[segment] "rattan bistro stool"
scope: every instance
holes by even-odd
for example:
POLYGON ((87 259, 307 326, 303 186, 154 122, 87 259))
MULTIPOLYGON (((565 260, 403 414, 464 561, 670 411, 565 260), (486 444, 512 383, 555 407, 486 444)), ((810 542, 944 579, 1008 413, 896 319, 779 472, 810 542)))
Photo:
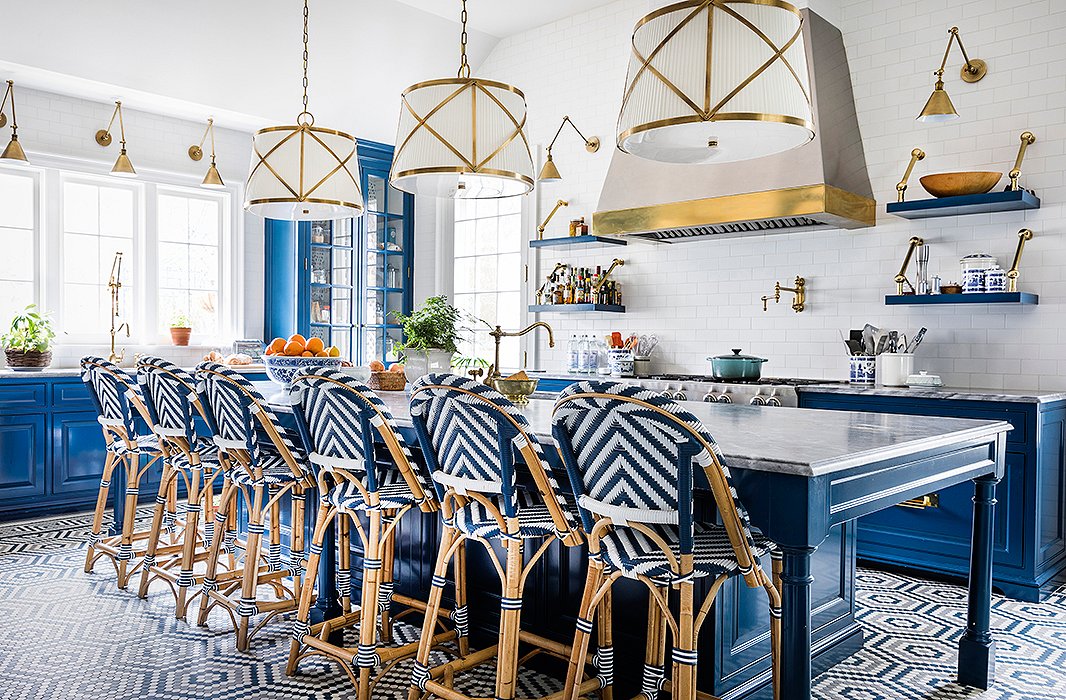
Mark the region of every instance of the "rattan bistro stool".
POLYGON ((558 397, 553 416, 553 434, 578 501, 579 515, 589 543, 589 569, 579 615, 566 687, 571 700, 583 694, 576 686, 577 673, 583 666, 596 607, 620 576, 641 581, 649 588, 649 621, 642 695, 654 699, 661 688, 669 687, 675 699, 696 699, 697 638, 720 586, 732 576, 741 576, 749 587, 764 587, 769 600, 774 695, 779 698, 778 662, 780 643, 780 559, 773 555, 774 545, 750 527, 746 511, 739 501, 717 444, 695 416, 673 401, 637 386, 592 381, 572 384, 558 397), (695 522, 692 511, 694 462, 706 474, 722 524, 695 522), (706 598, 697 610, 694 598, 694 579, 706 577, 712 581, 706 598), (671 682, 663 681, 667 626, 673 640, 671 682), (759 558, 769 552, 774 560, 774 581, 764 575, 759 558), (677 591, 679 613, 676 619, 670 609, 671 590, 677 591))
MULTIPOLYGON (((318 491, 321 500, 310 546, 309 571, 317 570, 325 530, 331 522, 353 522, 363 548, 361 602, 358 609, 312 626, 308 622, 314 587, 314 577, 307 577, 303 584, 286 674, 293 675, 301 658, 319 654, 338 662, 357 687, 359 700, 369 700, 376 680, 402 660, 415 655, 418 642, 391 647, 391 622, 411 612, 424 613, 428 603, 392 592, 396 528, 401 518, 410 512, 436 512, 436 494, 428 485, 399 434, 386 405, 365 384, 342 372, 326 368, 295 376, 291 384, 298 427, 310 462, 317 468, 318 491), (331 633, 359 624, 358 648, 348 648, 328 642, 331 633), (378 461, 375 452, 375 436, 379 437, 388 451, 389 462, 378 461), (391 612, 392 602, 407 607, 394 617, 391 612), (371 675, 379 666, 383 671, 373 679, 371 675)), ((458 639, 461 654, 467 651, 467 638, 459 619, 454 629, 435 634, 434 644, 458 639)), ((462 568, 457 561, 455 573, 459 600, 465 600, 462 568)), ((343 554, 350 552, 349 529, 340 529, 339 545, 343 554)), ((341 586, 344 597, 351 589, 346 579, 341 586)), ((439 617, 447 619, 452 611, 439 610, 439 617)))
MULTIPOLYGON (((167 583, 175 597, 175 617, 185 619, 189 589, 203 585, 203 574, 194 575, 195 565, 206 561, 211 541, 215 534, 214 509, 215 484, 224 474, 217 448, 211 440, 197 435, 195 419, 198 415, 206 421, 206 415, 196 390, 196 381, 192 374, 163 359, 156 357, 143 357, 138 361, 137 379, 156 434, 165 454, 164 468, 140 580, 139 597, 146 598, 151 581, 161 580, 167 583), (166 496, 181 477, 187 496, 184 506, 184 526, 178 533, 168 521, 166 496), (160 539, 169 532, 172 541, 160 547, 160 539)), ((235 532, 232 523, 219 533, 235 532)))
MULTIPOLYGON (((424 692, 450 700, 465 700, 469 697, 452 688, 453 675, 496 658, 495 699, 510 700, 515 697, 520 641, 533 647, 524 660, 540 652, 565 659, 570 657, 570 645, 560 644, 520 628, 523 592, 526 576, 552 544, 560 541, 571 547, 581 543, 578 527, 524 416, 508 399, 489 387, 457 375, 431 374, 414 383, 411 395, 411 415, 422 452, 438 492, 444 528, 433 577, 429 606, 413 671, 409 699, 417 700, 424 692), (448 564, 468 539, 483 544, 501 581, 499 643, 432 669, 428 666, 435 617, 441 601, 448 564), (534 481, 530 488, 520 485, 519 458, 534 481)), ((607 654, 602 668, 578 687, 581 693, 603 690, 603 696, 610 698, 612 671, 607 654)), ((606 598, 600 620, 601 645, 610 647, 610 601, 606 598)))
POLYGON ((103 432, 107 451, 95 509, 84 570, 90 574, 101 555, 110 558, 116 569, 118 587, 125 590, 129 580, 144 560, 133 563, 144 551, 134 551, 134 543, 148 539, 150 531, 137 531, 135 522, 140 482, 145 473, 163 457, 157 438, 150 434, 138 434, 136 419, 140 417, 151 426, 151 420, 134 379, 116 365, 100 357, 88 356, 81 359, 81 377, 93 400, 103 432), (105 537, 101 531, 112 479, 116 469, 122 469, 126 481, 121 533, 105 537))
POLYGON ((242 375, 220 364, 207 362, 197 366, 196 376, 215 444, 227 475, 216 514, 216 526, 226 523, 242 498, 247 511, 247 541, 244 547, 242 565, 229 572, 219 572, 219 563, 227 538, 216 536, 210 545, 197 623, 205 626, 210 609, 218 606, 227 611, 237 633, 237 649, 247 650, 250 638, 275 616, 295 609, 304 574, 303 548, 306 528, 305 491, 314 484, 305 456, 297 445, 298 437, 282 426, 261 395, 242 375), (283 544, 280 519, 281 499, 291 493, 291 525, 289 565, 282 561, 283 544), (274 593, 274 600, 260 600, 260 588, 266 586, 274 593), (251 617, 265 613, 265 617, 250 630, 251 617), (270 536, 267 551, 263 557, 263 535, 270 536))

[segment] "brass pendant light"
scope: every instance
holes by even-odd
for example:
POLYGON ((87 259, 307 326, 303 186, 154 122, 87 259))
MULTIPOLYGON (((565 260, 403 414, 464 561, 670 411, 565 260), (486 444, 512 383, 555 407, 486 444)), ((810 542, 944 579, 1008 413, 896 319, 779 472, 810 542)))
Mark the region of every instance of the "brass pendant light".
POLYGON ((216 159, 213 126, 213 118, 208 118, 207 127, 199 144, 195 144, 189 147, 188 154, 192 160, 197 162, 201 160, 203 156, 203 146, 209 134, 211 142, 211 160, 209 168, 200 186, 209 189, 220 189, 226 187, 216 166, 216 159))
POLYGON ((402 93, 396 146, 390 178, 393 187, 417 195, 479 199, 514 196, 528 193, 534 186, 532 158, 525 132, 526 106, 524 94, 516 87, 500 82, 471 77, 466 51, 468 37, 466 0, 462 0, 461 21, 462 25, 460 66, 456 77, 432 80, 414 84, 402 93))
POLYGON ((108 125, 106 129, 98 130, 95 135, 96 142, 103 147, 108 147, 113 141, 111 130, 117 116, 120 127, 120 142, 121 146, 119 155, 110 173, 113 176, 127 178, 137 177, 136 172, 127 154, 121 101, 116 101, 116 106, 108 125))
POLYGON ((357 141, 354 137, 344 132, 314 126, 314 117, 308 110, 308 1, 304 0, 303 21, 303 110, 297 116, 295 125, 272 126, 260 130, 253 135, 253 152, 246 189, 245 210, 265 218, 296 221, 339 219, 358 216, 364 208, 358 173, 357 141))
POLYGON ((943 77, 946 64, 953 43, 957 42, 965 61, 960 73, 962 79, 968 83, 979 82, 987 73, 987 64, 982 60, 969 58, 959 35, 959 30, 956 26, 948 29, 949 39, 940 67, 934 73, 936 79, 933 91, 916 120, 920 122, 930 124, 941 123, 957 119, 959 116, 944 87, 943 77))
POLYGON ((28 159, 18 139, 17 128, 17 120, 15 106, 14 85, 13 81, 7 80, 7 88, 3 100, 0 104, 0 128, 6 125, 7 121, 6 113, 3 111, 10 99, 11 107, 11 125, 12 135, 10 141, 0 156, 0 159, 18 164, 28 164, 28 159))

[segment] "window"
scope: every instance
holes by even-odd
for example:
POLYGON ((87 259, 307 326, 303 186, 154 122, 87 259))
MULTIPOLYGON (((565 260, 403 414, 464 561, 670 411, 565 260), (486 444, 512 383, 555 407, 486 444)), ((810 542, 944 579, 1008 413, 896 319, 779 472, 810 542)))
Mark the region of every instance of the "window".
POLYGON ((6 331, 6 323, 15 313, 37 300, 35 277, 35 252, 37 245, 37 217, 35 213, 35 179, 32 174, 0 171, 0 274, 0 330, 6 331))
MULTIPOLYGON (((522 244, 521 225, 522 197, 511 197, 499 199, 455 199, 454 274, 454 305, 495 326, 499 325, 506 329, 516 329, 521 321, 522 244)), ((494 343, 483 323, 478 325, 472 337, 460 347, 460 355, 493 360, 494 343)), ((515 369, 520 366, 520 346, 517 341, 505 339, 501 345, 501 366, 515 369)))
POLYGON ((200 337, 217 337, 221 329, 220 309, 221 233, 224 227, 224 207, 221 198, 160 189, 157 199, 158 267, 157 326, 162 333, 177 314, 186 314, 200 337))

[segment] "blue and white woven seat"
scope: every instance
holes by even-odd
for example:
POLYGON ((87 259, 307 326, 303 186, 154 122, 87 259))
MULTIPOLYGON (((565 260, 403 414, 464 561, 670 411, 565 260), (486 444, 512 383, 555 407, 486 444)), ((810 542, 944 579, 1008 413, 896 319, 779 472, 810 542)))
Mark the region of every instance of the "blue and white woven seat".
MULTIPOLYGON (((419 504, 421 500, 413 494, 411 488, 398 471, 391 470, 386 474, 379 477, 377 490, 380 509, 395 510, 419 504)), ((330 489, 324 498, 326 502, 335 507, 350 511, 364 511, 368 509, 366 499, 361 491, 348 484, 341 483, 330 489)))
MULTIPOLYGON (((525 539, 536 539, 556 536, 557 529, 550 510, 538 494, 520 488, 515 494, 518 515, 519 535, 525 539)), ((453 517, 455 526, 465 534, 471 537, 487 539, 498 539, 507 535, 500 528, 499 522, 491 513, 489 508, 479 501, 473 501, 456 510, 453 517)), ((502 496, 494 496, 489 499, 495 506, 495 512, 504 512, 502 496)))
POLYGON ((110 452, 120 455, 129 455, 136 454, 158 456, 160 453, 160 446, 158 438, 154 435, 137 435, 132 442, 114 436, 105 448, 110 452))
MULTIPOLYGON (((210 438, 204 437, 199 437, 191 447, 191 451, 195 452, 199 456, 200 464, 206 469, 208 464, 213 467, 219 465, 219 449, 210 438)), ((189 454, 180 451, 170 456, 170 462, 175 469, 183 470, 189 470, 192 466, 192 459, 189 454)))

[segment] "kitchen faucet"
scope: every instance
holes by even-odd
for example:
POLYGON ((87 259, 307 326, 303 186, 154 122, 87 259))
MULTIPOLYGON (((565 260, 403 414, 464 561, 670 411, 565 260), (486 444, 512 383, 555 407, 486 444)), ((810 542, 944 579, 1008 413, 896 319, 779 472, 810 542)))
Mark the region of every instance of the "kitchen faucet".
POLYGON ((519 331, 512 332, 502 330, 501 326, 497 325, 489 334, 493 337, 495 343, 494 362, 489 368, 484 381, 485 384, 492 386, 495 379, 503 377, 499 370, 500 362, 500 342, 502 337, 519 337, 524 335, 539 327, 543 327, 546 331, 548 335, 548 343, 549 347, 554 347, 554 337, 552 327, 547 323, 542 321, 538 321, 519 331))
POLYGON ((127 321, 116 326, 116 319, 120 317, 119 308, 119 293, 122 286, 121 279, 122 252, 116 252, 114 258, 108 285, 111 295, 111 309, 110 352, 107 361, 118 364, 124 359, 124 349, 120 352, 116 352, 116 336, 125 329, 126 338, 130 338, 130 327, 127 321))

